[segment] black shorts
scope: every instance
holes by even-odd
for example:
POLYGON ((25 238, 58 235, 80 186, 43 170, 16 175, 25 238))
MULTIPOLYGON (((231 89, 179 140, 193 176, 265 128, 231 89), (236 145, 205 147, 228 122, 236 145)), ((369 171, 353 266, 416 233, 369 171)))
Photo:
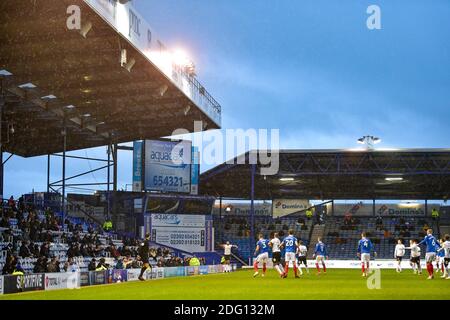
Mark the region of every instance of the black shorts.
POLYGON ((420 263, 420 257, 411 257, 410 261, 413 263, 420 263))
POLYGON ((304 263, 302 264, 307 265, 307 261, 306 256, 299 256, 298 259, 298 264, 304 263))
POLYGON ((149 258, 147 257, 145 258, 141 258, 142 263, 145 264, 149 264, 149 258))
POLYGON ((399 262, 401 262, 403 258, 403 256, 396 256, 396 260, 399 262))
POLYGON ((449 267, 448 266, 450 262, 450 258, 444 258, 444 263, 445 267, 449 267))
POLYGON ((278 264, 281 262, 281 252, 273 252, 272 257, 272 259, 273 263, 278 264))
POLYGON ((224 260, 228 262, 229 261, 231 260, 231 256, 229 255, 224 255, 224 260))

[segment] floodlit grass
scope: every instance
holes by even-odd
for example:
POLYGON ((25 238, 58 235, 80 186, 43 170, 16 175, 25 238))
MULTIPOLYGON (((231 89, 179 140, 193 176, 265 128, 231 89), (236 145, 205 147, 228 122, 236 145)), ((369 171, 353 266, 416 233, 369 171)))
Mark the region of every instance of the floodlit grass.
POLYGON ((42 291, 0 296, 0 300, 4 299, 17 300, 25 299, 38 300, 88 300, 92 299, 109 300, 118 300, 122 299, 131 300, 163 300, 167 299, 184 300, 228 300, 239 299, 264 300, 285 299, 289 300, 322 299, 363 299, 367 300, 384 299, 450 299, 450 280, 440 279, 439 273, 434 280, 426 280, 426 275, 414 275, 410 270, 406 270, 399 274, 392 270, 380 270, 381 289, 367 289, 367 279, 361 277, 360 271, 355 269, 329 269, 327 273, 317 276, 314 270, 298 279, 293 278, 292 269, 287 279, 280 279, 275 270, 268 270, 266 277, 252 278, 253 270, 243 270, 235 273, 173 278, 142 282, 130 282, 108 285, 85 287, 73 290, 42 291))

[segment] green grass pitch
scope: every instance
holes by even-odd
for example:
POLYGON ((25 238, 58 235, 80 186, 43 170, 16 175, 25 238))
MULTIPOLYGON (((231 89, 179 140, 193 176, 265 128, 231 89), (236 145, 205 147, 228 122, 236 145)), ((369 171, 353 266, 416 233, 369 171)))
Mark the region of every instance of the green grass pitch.
POLYGON ((415 275, 408 269, 399 274, 392 270, 381 270, 380 276, 381 282, 381 289, 367 289, 367 279, 361 277, 360 271, 355 269, 329 269, 327 273, 317 276, 315 270, 311 270, 309 274, 305 274, 299 279, 294 278, 291 269, 288 279, 280 279, 275 270, 268 270, 266 277, 252 277, 254 271, 249 269, 227 274, 205 275, 180 278, 172 278, 142 282, 128 282, 116 284, 86 287, 80 289, 32 292, 0 296, 0 300, 5 299, 18 300, 22 299, 45 300, 85 300, 89 299, 112 300, 116 299, 137 300, 162 300, 166 299, 185 300, 231 300, 236 299, 263 300, 286 299, 290 300, 325 299, 363 299, 367 300, 386 299, 450 299, 450 280, 440 279, 437 273, 434 280, 427 280, 425 275, 415 275))

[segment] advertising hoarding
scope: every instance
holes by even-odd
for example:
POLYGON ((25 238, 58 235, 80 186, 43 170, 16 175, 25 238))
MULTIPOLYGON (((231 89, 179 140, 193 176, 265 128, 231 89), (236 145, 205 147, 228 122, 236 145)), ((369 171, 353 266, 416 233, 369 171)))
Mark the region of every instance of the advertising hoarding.
POLYGON ((80 275, 77 271, 72 273, 45 273, 45 290, 68 289, 74 289, 80 287, 80 275))
POLYGON ((300 211, 308 209, 311 206, 309 200, 299 199, 274 199, 272 202, 272 210, 273 216, 274 218, 281 217, 300 211))
POLYGON ((137 141, 133 142, 133 170, 132 191, 134 192, 138 192, 142 191, 143 170, 142 166, 143 162, 143 142, 141 141, 137 141))
POLYGON ((193 215, 171 214, 151 214, 151 240, 159 244, 190 252, 204 252, 212 248, 212 242, 213 240, 211 234, 208 238, 208 230, 212 228, 212 224, 206 224, 206 215, 193 215))
POLYGON ((199 185, 200 162, 200 154, 198 150, 198 147, 192 147, 191 176, 191 194, 194 195, 198 195, 199 185))
POLYGON ((179 142, 165 141, 147 140, 145 143, 145 181, 144 186, 145 190, 154 191, 187 193, 191 193, 191 165, 192 147, 190 141, 183 141, 179 142))
POLYGON ((45 289, 44 274, 26 274, 28 275, 10 276, 4 276, 4 282, 3 289, 5 294, 17 293, 22 292, 43 290, 45 289))

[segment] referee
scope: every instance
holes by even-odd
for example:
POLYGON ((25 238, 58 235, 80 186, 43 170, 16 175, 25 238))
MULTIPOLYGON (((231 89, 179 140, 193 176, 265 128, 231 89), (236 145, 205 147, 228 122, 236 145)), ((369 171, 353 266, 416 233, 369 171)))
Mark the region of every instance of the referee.
POLYGON ((140 245, 139 250, 139 256, 140 256, 143 263, 143 265, 141 269, 140 275, 138 279, 142 281, 146 281, 143 277, 144 272, 149 268, 152 269, 152 268, 149 262, 149 253, 150 239, 150 235, 151 234, 147 233, 144 240, 140 245))

